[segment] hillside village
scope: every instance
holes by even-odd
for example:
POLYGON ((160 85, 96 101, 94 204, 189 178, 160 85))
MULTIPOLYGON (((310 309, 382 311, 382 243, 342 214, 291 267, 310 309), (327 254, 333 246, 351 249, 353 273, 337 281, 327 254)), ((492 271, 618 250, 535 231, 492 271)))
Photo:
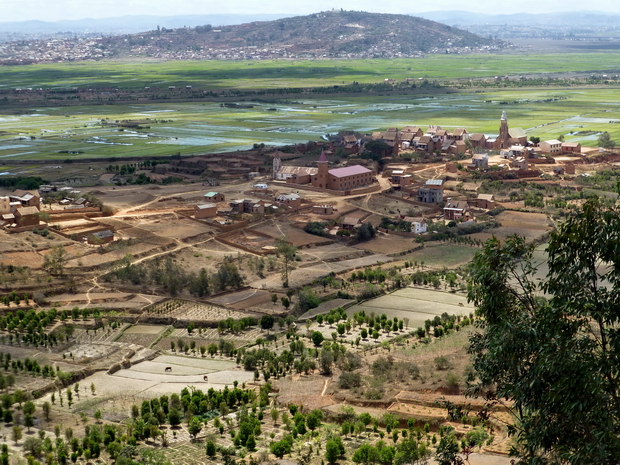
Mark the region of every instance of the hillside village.
MULTIPOLYGON (((315 436, 299 426, 311 414, 347 429, 336 460, 351 460, 360 445, 389 436, 393 450, 402 453, 412 445, 407 435, 417 436, 416 451, 428 459, 442 441, 467 441, 478 449, 470 463, 510 464, 506 410, 492 407, 484 418, 484 400, 463 398, 470 361, 464 348, 475 312, 466 297, 467 265, 486 239, 520 234, 533 244, 543 243, 555 225, 588 195, 587 188, 612 189, 620 157, 612 151, 553 140, 533 141, 503 113, 498 116, 498 135, 472 134, 465 128, 407 126, 366 134, 346 130, 319 142, 272 148, 257 144, 251 151, 131 162, 76 162, 45 172, 51 179, 31 179, 39 188, 9 187, 0 199, 2 226, 0 233, 0 352, 11 356, 1 377, 13 376, 9 392, 20 391, 35 404, 35 415, 23 420, 57 456, 65 453, 51 444, 51 436, 80 437, 86 446, 74 451, 76 463, 87 463, 94 453, 111 462, 121 448, 136 456, 140 444, 178 463, 195 463, 193 456, 212 464, 236 454, 257 463, 287 456, 300 458, 311 444, 322 452, 307 463, 320 463, 332 433, 317 427, 315 436), (215 392, 230 392, 256 400, 245 406, 221 400, 215 392), (251 440, 239 432, 246 418, 262 419, 251 440), (97 434, 102 429, 115 436, 113 448, 101 448, 97 434), (202 398, 197 407, 182 406, 192 395, 202 398), (188 415, 185 423, 169 413, 188 415)), ((22 412, 9 399, 0 433, 12 438, 5 453, 16 458, 35 443, 19 437, 22 412)))
MULTIPOLYGON (((498 136, 493 137, 477 133, 470 134, 466 128, 447 130, 433 124, 424 130, 416 125, 364 135, 347 130, 329 137, 329 143, 314 143, 282 150, 260 150, 237 156, 206 155, 155 163, 142 169, 108 166, 96 183, 103 186, 120 185, 142 179, 152 183, 171 179, 191 181, 201 179, 215 188, 221 183, 249 180, 248 197, 231 198, 216 189, 205 194, 203 200, 183 211, 184 215, 224 229, 233 229, 272 215, 307 209, 330 216, 333 210, 325 200, 386 193, 427 212, 430 217, 405 215, 385 214, 392 220, 411 223, 410 232, 416 236, 427 233, 427 221, 439 218, 449 221, 471 221, 500 205, 493 194, 450 190, 448 195, 443 191, 456 182, 483 176, 508 183, 522 180, 543 185, 560 185, 564 176, 575 176, 577 167, 591 157, 602 157, 601 149, 557 140, 529 141, 523 128, 510 127, 505 110, 499 120, 498 136), (299 165, 298 160, 307 160, 306 166, 299 165), (311 153, 320 154, 313 162, 311 153)), ((61 185, 41 185, 38 191, 17 190, 0 199, 0 213, 6 231, 15 233, 46 225, 46 219, 54 219, 58 232, 66 228, 55 219, 82 217, 93 223, 92 228, 78 229, 70 234, 60 232, 67 237, 77 237, 89 243, 113 241, 114 229, 100 224, 91 217, 103 215, 101 202, 81 195, 80 188, 61 185)), ((332 235, 354 232, 364 222, 337 215, 337 221, 325 225, 332 235)), ((76 179, 77 183, 92 182, 85 179, 76 179)))

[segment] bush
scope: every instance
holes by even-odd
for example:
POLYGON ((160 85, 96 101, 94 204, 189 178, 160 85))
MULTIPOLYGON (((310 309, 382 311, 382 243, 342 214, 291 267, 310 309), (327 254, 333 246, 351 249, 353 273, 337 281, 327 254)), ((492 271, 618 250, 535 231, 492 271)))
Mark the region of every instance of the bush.
POLYGON ((446 379, 446 386, 451 389, 455 390, 459 389, 460 385, 460 381, 458 376, 455 373, 451 372, 447 374, 446 379))
POLYGON ((339 378, 339 387, 343 389, 350 389, 356 387, 360 387, 362 384, 361 376, 360 373, 343 372, 339 378))
POLYGON ((389 360, 384 357, 380 356, 373 363, 371 368, 373 375, 378 376, 385 376, 389 374, 391 370, 393 363, 389 360))
POLYGON ((330 237, 327 231, 324 230, 328 223, 318 222, 314 222, 310 221, 305 225, 304 230, 307 233, 323 237, 330 237))
POLYGON ((446 370, 450 368, 451 366, 450 362, 448 360, 445 356, 439 356, 434 359, 435 368, 438 370, 446 370))
POLYGON ((500 206, 499 206, 492 209, 487 212, 487 215, 492 216, 496 216, 503 212, 505 209, 504 207, 500 206))
POLYGON ((270 445, 270 450, 276 457, 281 458, 285 455, 291 453, 293 442, 293 437, 290 435, 286 435, 281 441, 275 442, 270 445))

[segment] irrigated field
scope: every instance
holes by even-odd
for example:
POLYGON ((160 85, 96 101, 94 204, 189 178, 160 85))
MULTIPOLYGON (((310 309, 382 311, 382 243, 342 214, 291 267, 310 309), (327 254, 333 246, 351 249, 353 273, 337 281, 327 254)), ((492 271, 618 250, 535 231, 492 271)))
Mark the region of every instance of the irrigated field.
MULTIPOLYGON (((280 103, 252 103, 253 108, 225 108, 214 102, 195 103, 121 104, 110 105, 30 109, 28 114, 11 114, 0 112, 0 158, 69 160, 82 158, 139 157, 199 154, 251 148, 254 143, 277 145, 303 143, 340 130, 354 130, 365 133, 380 129, 410 125, 425 127, 431 124, 438 124, 447 129, 465 126, 470 132, 481 132, 491 135, 498 132, 498 121, 502 111, 506 109, 511 126, 522 127, 531 136, 552 139, 564 135, 566 141, 575 141, 587 146, 595 145, 599 132, 608 131, 614 139, 620 138, 620 125, 614 123, 620 120, 620 88, 589 88, 491 90, 480 92, 466 91, 435 95, 431 91, 418 95, 336 97, 330 96, 323 98, 316 96, 303 101, 280 103), (101 120, 132 120, 153 118, 145 129, 125 130, 101 124, 101 120)), ((8 164, 4 170, 16 169, 8 164)))

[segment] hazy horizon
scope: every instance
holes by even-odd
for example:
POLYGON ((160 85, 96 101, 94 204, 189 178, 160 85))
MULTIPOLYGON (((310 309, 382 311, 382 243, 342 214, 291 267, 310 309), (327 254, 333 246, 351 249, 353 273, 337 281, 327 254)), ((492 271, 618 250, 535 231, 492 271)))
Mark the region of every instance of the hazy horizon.
MULTIPOLYGON (((368 0, 342 0, 338 3, 322 0, 309 1, 305 0, 292 3, 279 0, 266 0, 260 3, 250 4, 246 1, 230 0, 224 4, 210 0, 199 3, 188 0, 178 0, 173 3, 166 0, 102 0, 95 2, 80 0, 57 0, 53 3, 46 0, 3 0, 1 23, 35 20, 50 22, 73 20, 102 19, 138 15, 167 16, 232 14, 277 14, 285 16, 298 16, 336 9, 364 11, 378 13, 411 14, 444 11, 462 11, 491 14, 547 13, 574 11, 584 11, 584 4, 575 3, 573 8, 558 0, 526 0, 513 5, 507 5, 501 0, 481 0, 470 6, 466 6, 461 2, 450 0, 438 0, 416 10, 414 6, 403 6, 402 2, 388 0, 381 3, 381 8, 377 8, 377 4, 368 0), (403 12, 404 8, 414 10, 403 12)), ((620 13, 620 3, 609 0, 595 0, 587 4, 589 12, 610 13, 620 13)))

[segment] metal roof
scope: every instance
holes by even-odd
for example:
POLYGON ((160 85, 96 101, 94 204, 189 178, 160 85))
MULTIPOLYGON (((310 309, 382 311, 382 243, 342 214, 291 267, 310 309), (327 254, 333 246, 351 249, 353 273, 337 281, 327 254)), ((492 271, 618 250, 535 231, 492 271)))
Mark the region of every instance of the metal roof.
POLYGON ((329 174, 338 178, 350 176, 354 175, 370 173, 372 171, 360 165, 354 165, 349 167, 339 168, 329 170, 329 174))

